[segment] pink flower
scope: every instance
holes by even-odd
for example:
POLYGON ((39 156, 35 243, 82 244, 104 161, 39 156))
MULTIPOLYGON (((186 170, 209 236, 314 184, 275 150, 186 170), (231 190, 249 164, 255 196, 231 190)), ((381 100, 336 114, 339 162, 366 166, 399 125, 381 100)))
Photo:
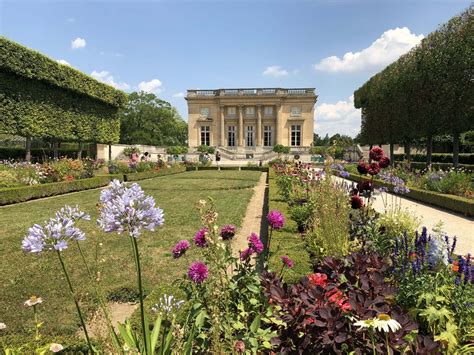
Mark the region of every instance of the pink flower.
POLYGON ((240 252, 240 259, 243 261, 247 261, 253 253, 254 251, 250 248, 248 248, 240 252))
POLYGON ((194 237, 194 241, 196 245, 197 246, 202 248, 207 247, 206 235, 208 231, 209 230, 205 227, 204 227, 197 232, 194 237))
POLYGON ((368 172, 371 175, 377 175, 380 171, 381 170, 379 164, 377 163, 372 163, 369 165, 368 172))
POLYGON ((285 256, 281 256, 280 258, 283 264, 289 268, 293 268, 294 264, 294 261, 289 258, 288 256, 284 255, 285 256))
POLYGON ((385 156, 380 159, 379 164, 380 168, 387 168, 390 164, 390 159, 387 157, 385 156))
POLYGON ((172 251, 173 255, 174 258, 178 258, 185 254, 185 252, 189 249, 190 245, 190 243, 186 240, 181 240, 175 245, 172 251))
POLYGON ((357 167, 357 171, 361 174, 363 175, 367 174, 368 170, 368 164, 367 164, 363 161, 359 161, 359 163, 357 167))
POLYGON ((380 159, 384 156, 384 152, 382 148, 378 147, 374 147, 370 150, 369 155, 370 159, 374 160, 375 161, 380 161, 380 159))
POLYGON ((263 252, 264 248, 264 246, 260 239, 258 235, 254 233, 252 233, 248 239, 249 243, 249 247, 250 249, 258 254, 260 254, 263 252))
POLYGON ((206 265, 202 262, 194 262, 190 267, 188 271, 188 277, 194 282, 199 284, 203 282, 208 276, 208 269, 206 265))
POLYGON ((316 273, 315 274, 309 275, 308 278, 311 284, 315 286, 318 286, 325 287, 327 283, 327 276, 326 274, 316 273))
POLYGON ((220 232, 220 234, 223 240, 229 240, 233 238, 236 232, 236 227, 233 225, 225 225, 227 226, 223 226, 220 232))
POLYGON ((277 230, 282 228, 284 226, 285 220, 284 216, 278 211, 277 210, 273 210, 267 215, 267 219, 269 224, 272 228, 277 230))

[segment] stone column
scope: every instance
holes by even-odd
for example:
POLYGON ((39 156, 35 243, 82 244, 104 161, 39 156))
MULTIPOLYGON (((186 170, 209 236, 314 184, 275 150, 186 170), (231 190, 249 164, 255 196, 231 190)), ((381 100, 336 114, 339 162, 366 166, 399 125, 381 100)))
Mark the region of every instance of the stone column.
POLYGON ((257 136, 256 145, 258 146, 262 146, 262 105, 257 105, 257 136))
POLYGON ((275 138, 274 145, 281 144, 281 134, 282 128, 280 128, 281 120, 281 110, 282 106, 281 104, 275 106, 276 110, 276 114, 275 131, 275 138))
POLYGON ((225 108, 222 104, 220 107, 220 143, 221 147, 225 146, 225 122, 224 120, 225 108))
POLYGON ((239 139, 238 144, 239 147, 243 147, 244 146, 243 137, 243 113, 244 107, 245 106, 241 105, 239 107, 239 126, 238 131, 239 129, 238 135, 239 139))

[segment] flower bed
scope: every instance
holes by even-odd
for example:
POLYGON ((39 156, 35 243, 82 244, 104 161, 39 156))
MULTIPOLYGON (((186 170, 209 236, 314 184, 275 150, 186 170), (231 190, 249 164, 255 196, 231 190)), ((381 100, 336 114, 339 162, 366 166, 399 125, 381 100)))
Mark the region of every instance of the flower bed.
POLYGON ((165 169, 146 171, 142 172, 130 173, 124 174, 124 181, 137 181, 145 179, 148 179, 156 177, 163 176, 180 173, 186 171, 184 165, 177 164, 169 168, 163 168, 165 169))

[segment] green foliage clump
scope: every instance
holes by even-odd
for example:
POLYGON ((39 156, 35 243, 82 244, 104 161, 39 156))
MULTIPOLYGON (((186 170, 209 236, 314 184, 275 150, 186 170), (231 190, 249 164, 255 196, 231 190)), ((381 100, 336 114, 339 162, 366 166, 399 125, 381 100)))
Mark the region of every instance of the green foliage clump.
POLYGON ((188 147, 186 146, 172 146, 166 148, 166 153, 171 155, 186 154, 188 151, 188 147))
POLYGON ((290 147, 285 146, 281 144, 277 144, 273 147, 273 151, 279 154, 288 154, 290 151, 290 147))
POLYGON ((197 151, 204 154, 206 153, 210 154, 214 154, 215 152, 215 147, 205 145, 201 145, 197 147, 197 151))

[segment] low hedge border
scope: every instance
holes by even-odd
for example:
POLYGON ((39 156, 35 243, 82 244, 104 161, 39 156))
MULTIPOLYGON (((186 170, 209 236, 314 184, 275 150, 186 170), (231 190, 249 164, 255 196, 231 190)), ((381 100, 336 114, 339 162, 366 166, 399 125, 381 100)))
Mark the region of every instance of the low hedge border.
MULTIPOLYGON (((221 165, 220 170, 231 170, 254 171, 269 172, 269 167, 249 166, 238 167, 236 166, 222 166, 221 165)), ((219 167, 215 166, 198 166, 196 167, 188 167, 187 166, 186 171, 205 170, 219 170, 219 167)))
POLYGON ((183 166, 176 166, 178 167, 173 167, 156 171, 149 171, 133 173, 124 174, 123 177, 124 181, 128 182, 141 180, 164 176, 181 173, 186 171, 187 169, 183 166))
MULTIPOLYGON (((433 153, 431 159, 433 163, 441 163, 452 164, 453 158, 453 153, 433 153)), ((459 153, 459 163, 464 164, 474 164, 474 153, 459 153)), ((411 154, 410 157, 411 161, 416 162, 426 162, 426 154, 411 154)), ((394 161, 401 161, 405 159, 405 154, 394 154, 394 161)))
MULTIPOLYGON (((431 166, 435 169, 447 170, 454 167, 452 163, 432 163, 431 166)), ((410 166, 415 169, 425 169, 428 165, 424 162, 420 162, 411 161, 410 166)), ((458 168, 463 169, 469 171, 474 171, 474 165, 470 164, 458 164, 458 168)), ((394 161, 395 167, 396 166, 408 164, 408 162, 398 161, 394 161)))
MULTIPOLYGON (((276 175, 273 169, 270 169, 268 177, 268 211, 276 210, 280 211, 285 217, 285 224, 282 229, 273 231, 272 239, 270 247, 270 252, 269 265, 270 269, 276 272, 280 271, 282 267, 282 262, 279 256, 286 255, 295 262, 294 268, 285 270, 283 276, 285 281, 289 283, 296 283, 300 281, 301 277, 312 273, 312 268, 310 258, 304 241, 301 236, 297 231, 297 226, 295 222, 289 218, 289 208, 288 204, 279 193, 276 183, 276 175)), ((270 233, 270 228, 268 234, 270 233)))
MULTIPOLYGON (((436 192, 424 190, 413 187, 409 187, 410 191, 409 193, 403 196, 413 200, 418 201, 438 207, 463 214, 470 217, 474 216, 474 200, 472 200, 458 196, 438 193, 436 192)), ((370 178, 350 173, 347 179, 358 182, 362 180, 370 180, 370 178)), ((376 179, 375 182, 380 185, 388 187, 394 186, 380 180, 376 179)))
POLYGON ((5 205, 28 201, 30 200, 58 195, 106 186, 111 180, 116 179, 123 180, 123 175, 108 175, 106 176, 97 176, 92 178, 69 181, 51 183, 41 184, 30 186, 25 186, 13 188, 8 188, 0 189, 0 205, 5 205))

